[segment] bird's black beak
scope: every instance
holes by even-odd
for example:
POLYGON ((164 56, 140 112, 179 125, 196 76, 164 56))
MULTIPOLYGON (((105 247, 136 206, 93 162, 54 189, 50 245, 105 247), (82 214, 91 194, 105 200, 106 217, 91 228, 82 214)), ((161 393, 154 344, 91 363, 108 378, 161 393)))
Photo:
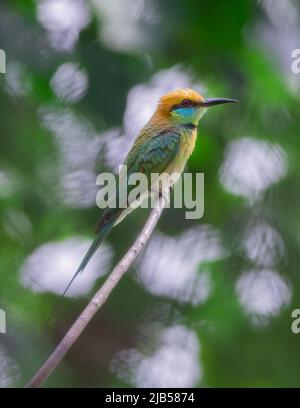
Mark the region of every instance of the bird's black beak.
POLYGON ((235 99, 221 98, 208 98, 210 99, 205 99, 204 101, 200 103, 200 106, 207 107, 213 106, 221 104, 232 103, 236 103, 239 101, 235 99))

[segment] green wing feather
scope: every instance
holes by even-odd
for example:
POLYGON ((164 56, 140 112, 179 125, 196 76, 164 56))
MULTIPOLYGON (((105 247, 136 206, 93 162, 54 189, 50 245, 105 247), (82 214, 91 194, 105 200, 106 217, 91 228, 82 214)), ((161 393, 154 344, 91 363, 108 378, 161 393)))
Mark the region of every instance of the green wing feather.
POLYGON ((139 171, 145 173, 147 177, 151 176, 151 173, 157 173, 162 174, 169 164, 176 156, 179 150, 180 144, 180 134, 173 131, 165 131, 155 136, 148 138, 136 148, 134 147, 128 155, 125 163, 128 167, 128 176, 139 171))
MULTIPOLYGON (((180 145, 180 134, 173 131, 164 131, 152 137, 147 138, 143 142, 139 144, 138 148, 133 147, 127 157, 125 164, 128 166, 127 171, 127 177, 136 172, 143 172, 150 182, 151 173, 157 173, 161 174, 178 153, 180 145)), ((117 220, 125 209, 113 208, 107 208, 98 224, 97 235, 90 248, 77 271, 77 274, 83 271, 88 262, 110 231, 117 220)), ((134 186, 128 186, 128 194, 131 190, 134 186)), ((115 194, 119 194, 117 190, 115 194)))
MULTIPOLYGON (((129 153, 125 162, 128 167, 127 172, 128 178, 132 173, 143 172, 147 177, 149 183, 152 172, 161 174, 166 169, 168 165, 175 157, 179 150, 180 144, 180 134, 173 131, 164 131, 156 135, 142 140, 142 141, 134 146, 129 153)), ((114 208, 107 208, 104 213, 96 229, 97 235, 71 280, 64 291, 62 297, 64 296, 78 274, 83 272, 84 268, 85 268, 97 249, 107 236, 122 213, 126 209, 114 208)), ((128 194, 133 187, 135 186, 128 186, 128 194)))

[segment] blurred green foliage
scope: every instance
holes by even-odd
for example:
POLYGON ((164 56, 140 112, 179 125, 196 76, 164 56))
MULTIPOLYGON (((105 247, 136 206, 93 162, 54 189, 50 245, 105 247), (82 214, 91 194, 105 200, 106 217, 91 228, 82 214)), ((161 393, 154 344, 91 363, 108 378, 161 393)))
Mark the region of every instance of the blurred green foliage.
MULTIPOLYGON (((61 153, 59 141, 43 121, 43 112, 48 109, 58 113, 67 110, 90 129, 84 144, 88 150, 89 140, 97 151, 97 141, 107 131, 124 125, 123 117, 130 91, 139 84, 151 83, 156 73, 177 66, 203 87, 205 95, 239 98, 240 106, 217 108, 206 115, 201 123, 196 149, 189 162, 188 171, 205 173, 205 215, 200 221, 184 220, 184 210, 167 209, 158 226, 159 232, 174 238, 195 227, 209 225, 220 235, 225 256, 199 262, 194 274, 209 276, 211 292, 208 298, 196 304, 172 296, 153 294, 136 279, 135 267, 124 279, 49 380, 47 386, 94 387, 135 386, 146 383, 135 379, 130 364, 117 357, 122 350, 140 350, 143 355, 150 357, 159 343, 159 334, 169 327, 179 326, 196 336, 199 346, 194 363, 201 372, 187 380, 162 383, 186 386, 299 387, 300 369, 299 336, 291 332, 291 310, 300 307, 299 185, 300 181, 299 96, 299 76, 291 72, 290 50, 300 45, 293 42, 299 32, 300 8, 297 2, 285 1, 299 17, 295 25, 280 26, 280 16, 288 9, 272 9, 269 1, 239 0, 213 2, 204 0, 128 1, 127 15, 114 20, 107 11, 112 0, 85 2, 89 9, 89 19, 75 37, 73 46, 61 47, 70 34, 66 30, 54 41, 50 29, 37 10, 45 1, 12 0, 0 2, 0 46, 7 54, 7 75, 1 75, 0 102, 1 144, 0 157, 0 308, 6 311, 8 333, 0 336, 0 367, 9 366, 0 376, 0 386, 22 386, 46 358, 104 278, 99 278, 92 289, 82 297, 65 299, 51 327, 43 326, 58 295, 47 291, 38 294, 21 284, 20 271, 26 260, 38 247, 49 242, 60 242, 75 236, 93 237, 93 226, 101 213, 95 204, 70 205, 59 190, 62 169, 69 166, 61 153), (279 163, 269 171, 276 173, 283 160, 283 176, 268 184, 268 167, 258 171, 265 186, 253 200, 250 195, 236 194, 222 182, 222 166, 233 142, 245 138, 279 147, 279 163), (53 78, 61 64, 75 62, 86 73, 89 85, 86 93, 74 103, 60 96, 53 84, 53 78), (258 242, 263 252, 251 257, 243 245, 244 234, 253 225, 267 225, 279 235, 283 248, 266 248, 264 240, 258 242), (238 295, 238 282, 247 271, 260 272, 271 269, 284 283, 277 286, 272 280, 259 287, 246 287, 246 301, 255 309, 249 310, 238 295), (107 34, 109 24, 114 35, 107 34)), ((108 240, 114 251, 112 263, 117 262, 137 236, 148 214, 147 210, 138 210, 112 232, 108 240)), ((247 178, 259 177, 248 166, 246 149, 244 166, 236 167, 236 176, 247 188, 247 178)), ((95 163, 95 171, 110 170, 102 152, 95 163)), ((116 13, 125 14, 120 1, 115 1, 116 13)), ((153 253, 153 270, 163 253, 153 253)), ((161 385, 155 373, 149 384, 161 385)), ((183 356, 183 371, 191 370, 183 356)), ((79 147, 79 156, 87 153, 79 147)))

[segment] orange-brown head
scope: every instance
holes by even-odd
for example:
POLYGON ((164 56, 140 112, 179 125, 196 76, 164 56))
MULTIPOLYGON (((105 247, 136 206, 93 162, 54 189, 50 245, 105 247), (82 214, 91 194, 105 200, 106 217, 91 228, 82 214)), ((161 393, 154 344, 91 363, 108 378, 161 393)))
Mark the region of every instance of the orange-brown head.
POLYGON ((151 120, 152 122, 178 124, 197 126, 200 119, 208 107, 220 104, 236 102, 238 100, 222 98, 218 98, 204 99, 200 94, 193 90, 187 88, 185 89, 179 89, 171 92, 161 97, 156 110, 151 120))

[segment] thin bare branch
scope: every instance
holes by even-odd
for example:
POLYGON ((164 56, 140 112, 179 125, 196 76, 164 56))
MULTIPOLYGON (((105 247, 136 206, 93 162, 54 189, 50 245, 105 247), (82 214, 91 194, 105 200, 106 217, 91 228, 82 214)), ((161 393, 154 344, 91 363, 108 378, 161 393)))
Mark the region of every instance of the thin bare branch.
POLYGON ((96 313, 105 302, 122 277, 140 253, 150 237, 160 217, 166 202, 165 197, 159 197, 157 208, 152 209, 148 219, 142 231, 135 242, 121 260, 115 267, 103 285, 94 296, 74 323, 56 348, 43 365, 26 386, 28 388, 37 388, 45 382, 62 360, 65 355, 74 343, 79 337, 85 328, 96 313))

